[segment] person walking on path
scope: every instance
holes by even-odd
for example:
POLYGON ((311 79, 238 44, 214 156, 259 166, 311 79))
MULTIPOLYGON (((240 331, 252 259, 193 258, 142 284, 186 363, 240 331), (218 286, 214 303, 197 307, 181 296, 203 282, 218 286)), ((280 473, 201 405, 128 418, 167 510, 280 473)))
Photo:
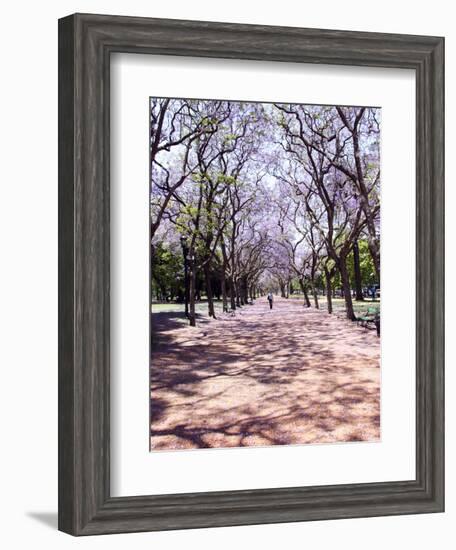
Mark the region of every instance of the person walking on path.
POLYGON ((271 310, 273 307, 273 295, 270 291, 267 296, 267 297, 269 304, 271 310))

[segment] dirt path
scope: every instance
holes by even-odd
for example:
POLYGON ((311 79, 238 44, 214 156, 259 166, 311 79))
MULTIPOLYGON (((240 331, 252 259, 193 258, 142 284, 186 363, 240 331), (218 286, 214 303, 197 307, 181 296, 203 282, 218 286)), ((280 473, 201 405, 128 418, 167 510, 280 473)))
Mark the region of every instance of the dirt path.
POLYGON ((295 301, 276 298, 271 312, 265 299, 258 300, 254 306, 246 306, 234 317, 227 315, 218 320, 204 323, 196 329, 174 323, 155 324, 159 337, 152 356, 151 373, 151 450, 312 443, 344 441, 378 440, 380 435, 380 340, 373 331, 369 331, 322 311, 304 308, 295 301))

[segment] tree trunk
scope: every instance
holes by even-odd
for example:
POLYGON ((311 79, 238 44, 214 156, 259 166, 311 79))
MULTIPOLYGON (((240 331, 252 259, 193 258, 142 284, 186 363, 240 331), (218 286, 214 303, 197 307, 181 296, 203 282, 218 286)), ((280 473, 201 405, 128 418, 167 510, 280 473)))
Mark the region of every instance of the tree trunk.
POLYGON ((228 310, 227 291, 226 290, 226 280, 225 267, 223 264, 222 268, 221 281, 222 302, 222 304, 223 312, 227 312, 228 310))
POLYGON ((216 318, 215 314, 213 296, 211 280, 211 276, 209 262, 205 262, 204 269, 205 280, 206 286, 206 292, 208 303, 208 313, 209 317, 216 318))
POLYGON ((247 277, 244 277, 242 282, 243 284, 243 293, 244 303, 248 305, 249 299, 248 285, 248 281, 247 277))
POLYGON ((195 300, 199 302, 200 300, 201 302, 201 278, 196 278, 196 268, 194 268, 195 270, 195 300))
POLYGON ((332 305, 332 290, 331 279, 331 275, 328 269, 325 268, 325 274, 326 290, 327 306, 328 314, 332 314, 333 310, 332 305))
POLYGON ((356 320, 356 318, 353 307, 353 303, 350 288, 350 282, 347 268, 346 263, 346 257, 339 258, 339 267, 342 284, 343 289, 346 308, 346 315, 349 320, 354 321, 356 320))
POLYGON ((303 289, 305 304, 307 308, 310 308, 311 306, 310 300, 308 294, 307 287, 308 286, 304 285, 303 289))
POLYGON ((380 255, 378 251, 378 245, 370 240, 368 245, 369 249, 373 262, 376 274, 377 281, 380 285, 380 255))
POLYGON ((189 315, 189 290, 188 269, 188 262, 187 258, 184 258, 184 291, 185 311, 185 315, 188 319, 189 315))
POLYGON ((230 280, 230 305, 232 310, 234 311, 236 308, 236 302, 235 285, 233 277, 231 275, 230 280))
POLYGON ((239 290, 239 282, 237 278, 234 283, 235 288, 236 300, 236 305, 238 308, 241 307, 241 298, 239 290))
POLYGON ((355 292, 356 290, 355 299, 358 301, 364 301, 364 298, 362 290, 362 283, 360 266, 359 247, 358 242, 356 239, 353 244, 354 273, 355 279, 355 292))
POLYGON ((302 278, 301 280, 300 278, 299 282, 302 292, 304 296, 304 303, 303 305, 310 309, 311 305, 308 295, 306 286, 302 278))
POLYGON ((312 279, 311 287, 314 303, 316 309, 319 309, 319 305, 317 292, 316 289, 315 283, 312 279))
POLYGON ((195 266, 193 261, 190 267, 189 280, 189 322, 190 326, 196 326, 195 298, 196 294, 196 271, 195 266))
POLYGON ((161 285, 160 287, 161 299, 163 301, 167 301, 166 298, 167 295, 166 286, 161 285))

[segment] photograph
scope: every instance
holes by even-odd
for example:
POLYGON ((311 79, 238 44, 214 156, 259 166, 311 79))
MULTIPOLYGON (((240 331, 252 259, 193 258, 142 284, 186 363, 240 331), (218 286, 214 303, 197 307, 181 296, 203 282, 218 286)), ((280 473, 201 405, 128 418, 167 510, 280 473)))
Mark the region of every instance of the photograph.
POLYGON ((380 107, 340 106, 151 97, 150 106, 150 451, 374 441, 380 441, 380 107))

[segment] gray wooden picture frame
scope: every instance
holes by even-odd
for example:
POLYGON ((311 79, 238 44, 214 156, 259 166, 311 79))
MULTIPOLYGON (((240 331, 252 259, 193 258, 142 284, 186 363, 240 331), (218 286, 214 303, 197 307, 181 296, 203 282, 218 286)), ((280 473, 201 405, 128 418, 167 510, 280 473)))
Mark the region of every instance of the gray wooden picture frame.
POLYGON ((435 512, 444 511, 444 38, 402 35, 110 16, 76 14, 59 20, 59 475, 59 529, 73 535, 81 535, 238 525, 435 512), (144 53, 308 63, 405 68, 416 71, 416 479, 391 482, 167 495, 110 497, 110 209, 110 54, 114 52, 144 53))

